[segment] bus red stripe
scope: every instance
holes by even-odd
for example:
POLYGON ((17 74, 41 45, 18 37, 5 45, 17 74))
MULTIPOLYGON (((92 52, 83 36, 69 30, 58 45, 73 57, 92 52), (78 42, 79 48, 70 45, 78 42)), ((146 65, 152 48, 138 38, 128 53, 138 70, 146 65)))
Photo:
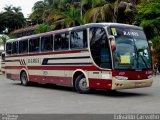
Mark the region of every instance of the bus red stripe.
POLYGON ((52 76, 42 76, 34 75, 30 75, 29 77, 30 81, 36 82, 49 83, 63 85, 72 86, 72 78, 70 77, 66 77, 52 76))
POLYGON ((5 66, 5 69, 19 69, 26 68, 24 66, 5 66))
POLYGON ((19 80, 20 75, 18 74, 14 74, 6 73, 6 77, 9 79, 15 80, 19 80))
MULTIPOLYGON (((28 69, 33 70, 43 70, 41 69, 46 70, 76 70, 77 68, 80 69, 94 71, 98 71, 102 69, 97 68, 97 67, 93 65, 91 66, 27 66, 28 69)), ((26 68, 24 66, 6 66, 5 69, 19 69, 26 68)), ((109 71, 111 70, 107 70, 105 71, 109 71)))
MULTIPOLYGON (((30 75, 29 78, 30 81, 34 82, 49 83, 63 85, 72 86, 72 78, 70 77, 66 77, 52 76, 42 76, 34 75, 30 75)), ((19 80, 20 79, 18 74, 13 74, 7 73, 6 75, 8 79, 15 80, 19 80)))

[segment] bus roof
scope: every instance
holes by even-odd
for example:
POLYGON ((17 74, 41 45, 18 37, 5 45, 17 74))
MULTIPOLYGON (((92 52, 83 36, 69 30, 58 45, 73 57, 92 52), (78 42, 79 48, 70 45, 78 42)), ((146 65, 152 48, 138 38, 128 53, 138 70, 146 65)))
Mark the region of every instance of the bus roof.
POLYGON ((11 39, 6 42, 11 42, 16 41, 28 39, 38 37, 50 35, 58 33, 62 33, 74 30, 78 30, 87 28, 96 27, 106 27, 104 26, 113 27, 117 27, 126 28, 130 27, 135 29, 139 29, 142 30, 142 28, 137 26, 127 24, 115 23, 88 23, 90 24, 80 25, 82 26, 77 26, 69 28, 67 28, 59 30, 52 31, 44 33, 34 34, 35 35, 25 36, 20 38, 12 39, 11 39))
POLYGON ((142 28, 137 26, 127 24, 117 23, 90 23, 88 24, 87 24, 79 26, 73 27, 71 28, 72 30, 81 29, 95 27, 106 27, 104 26, 113 27, 117 27, 126 28, 130 27, 136 29, 141 29, 142 31, 142 28))

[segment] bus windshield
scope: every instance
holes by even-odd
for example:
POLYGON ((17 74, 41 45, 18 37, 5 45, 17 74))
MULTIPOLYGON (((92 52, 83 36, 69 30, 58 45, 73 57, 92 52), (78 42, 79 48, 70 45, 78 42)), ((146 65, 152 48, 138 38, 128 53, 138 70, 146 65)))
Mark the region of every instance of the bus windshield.
POLYGON ((144 30, 139 29, 125 28, 111 28, 111 35, 115 36, 116 48, 115 52, 114 50, 113 53, 113 58, 114 68, 117 69, 134 70, 142 70, 151 69, 151 58, 149 46, 147 40, 143 31, 144 30))

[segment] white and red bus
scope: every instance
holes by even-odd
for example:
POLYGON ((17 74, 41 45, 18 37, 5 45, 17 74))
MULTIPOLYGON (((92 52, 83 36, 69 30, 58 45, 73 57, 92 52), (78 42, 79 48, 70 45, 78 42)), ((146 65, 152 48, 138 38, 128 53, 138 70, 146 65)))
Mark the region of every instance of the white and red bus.
POLYGON ((60 30, 58 30, 45 33, 28 36, 23 37, 12 40, 8 40, 6 44, 5 73, 7 78, 13 80, 20 80, 23 85, 27 85, 32 82, 48 83, 73 87, 75 88, 75 90, 81 93, 87 93, 91 89, 97 89, 114 90, 132 88, 136 88, 147 87, 151 86, 153 81, 152 76, 152 63, 150 49, 149 45, 142 28, 135 26, 123 24, 113 23, 93 23, 84 25, 60 30))

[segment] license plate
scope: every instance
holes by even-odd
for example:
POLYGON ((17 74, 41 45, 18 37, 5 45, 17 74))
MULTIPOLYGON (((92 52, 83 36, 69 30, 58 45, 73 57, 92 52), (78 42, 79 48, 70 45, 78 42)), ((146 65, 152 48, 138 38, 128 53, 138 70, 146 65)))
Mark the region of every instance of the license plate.
POLYGON ((135 87, 141 87, 142 86, 142 82, 135 82, 135 87))

